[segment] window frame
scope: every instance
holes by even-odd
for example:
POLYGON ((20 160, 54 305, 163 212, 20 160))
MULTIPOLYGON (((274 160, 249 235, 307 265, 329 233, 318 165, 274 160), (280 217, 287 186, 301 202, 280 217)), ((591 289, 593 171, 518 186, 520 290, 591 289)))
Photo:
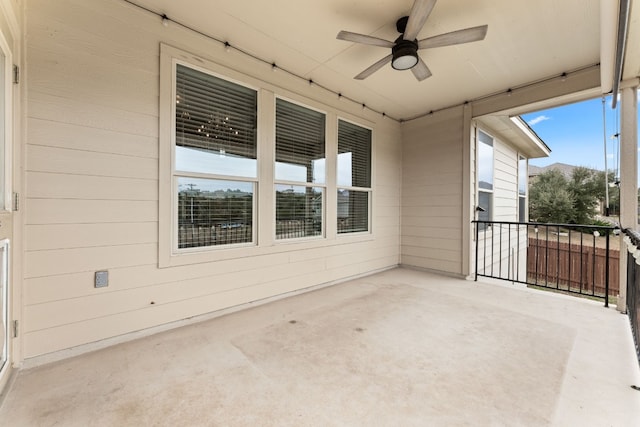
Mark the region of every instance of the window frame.
MULTIPOLYGON (((158 229, 157 264, 160 269, 261 256, 284 254, 291 252, 327 248, 342 244, 375 240, 373 209, 376 205, 375 176, 377 125, 364 115, 340 109, 338 105, 330 102, 323 98, 312 97, 313 92, 305 93, 294 92, 274 83, 279 80, 274 77, 233 69, 219 63, 211 58, 180 49, 160 42, 160 86, 158 132, 158 174, 157 217, 158 229), (257 156, 258 160, 257 189, 254 195, 255 245, 230 247, 230 245, 208 246, 178 252, 173 249, 174 220, 177 192, 173 179, 175 135, 172 107, 176 100, 173 88, 175 80, 172 63, 177 59, 187 66, 202 69, 217 77, 258 90, 257 156), (275 235, 275 100, 276 96, 315 110, 326 112, 326 164, 324 208, 324 238, 283 239, 276 241, 275 235), (336 228, 337 203, 336 192, 336 172, 338 118, 371 130, 371 193, 369 204, 369 232, 345 234, 338 236, 336 228)), ((227 177, 233 181, 238 177, 227 177)))
MULTIPOLYGON (((479 127, 476 127, 476 166, 475 170, 476 180, 475 178, 476 186, 476 206, 480 208, 480 193, 484 193, 489 195, 489 204, 488 219, 482 221, 493 221, 494 217, 494 212, 495 176, 495 146, 496 138, 490 133, 479 127), (484 144, 491 147, 491 189, 480 188, 480 144, 484 144), (491 146, 480 140, 481 133, 485 135, 491 139, 491 146)), ((480 227, 480 231, 485 231, 490 228, 490 224, 486 227, 480 227)), ((477 219, 480 220, 480 215, 482 212, 477 211, 477 219)))
POLYGON ((528 222, 528 202, 528 158, 522 154, 518 152, 518 174, 517 207, 517 214, 518 222, 528 222), (520 192, 520 185, 522 184, 521 180, 523 177, 521 174, 524 169, 524 194, 520 192), (520 211, 520 203, 524 200, 524 218, 521 218, 520 211), (521 166, 524 160, 524 168, 521 166))
POLYGON ((336 122, 336 126, 335 130, 336 134, 335 143, 336 154, 335 158, 336 166, 335 170, 336 172, 335 176, 336 182, 334 196, 336 200, 335 220, 336 232, 338 238, 343 238, 348 236, 369 235, 373 235, 373 198, 375 193, 372 189, 376 186, 374 182, 375 176, 374 170, 375 158, 374 159, 375 151, 374 145, 375 143, 375 133, 373 128, 343 117, 338 115, 336 122), (370 131, 370 144, 369 163, 370 187, 347 186, 338 184, 338 174, 339 138, 338 140, 340 120, 350 124, 370 131), (341 189, 350 191, 363 192, 367 193, 367 230, 363 231, 346 232, 340 233, 338 229, 338 206, 337 199, 338 193, 341 189))
POLYGON ((325 110, 311 106, 307 104, 279 94, 275 94, 273 105, 274 112, 273 129, 274 140, 273 147, 273 164, 274 170, 272 186, 273 202, 273 225, 272 229, 274 242, 278 245, 303 241, 327 239, 327 210, 328 184, 328 157, 329 113, 325 110), (277 161, 277 142, 276 138, 277 116, 277 99, 323 114, 325 119, 324 127, 324 148, 325 170, 323 183, 296 181, 277 179, 275 169, 277 161), (277 234, 277 196, 276 187, 279 185, 286 185, 310 188, 322 188, 323 192, 322 202, 321 227, 321 233, 317 236, 308 236, 294 237, 278 239, 277 234))
POLYGON ((259 120, 256 121, 256 172, 254 177, 227 175, 217 173, 193 172, 176 169, 176 149, 177 145, 176 128, 176 123, 177 71, 179 65, 252 90, 256 92, 256 120, 258 113, 258 107, 260 103, 260 89, 244 82, 229 78, 209 69, 198 66, 178 58, 173 58, 171 66, 172 86, 171 92, 172 96, 171 109, 171 163, 172 197, 172 253, 176 254, 207 251, 213 251, 254 246, 258 245, 257 238, 258 227, 257 214, 257 200, 259 196, 260 145, 258 144, 259 120), (180 178, 204 179, 214 181, 221 181, 244 182, 252 184, 252 196, 251 241, 238 243, 183 248, 179 248, 178 203, 178 182, 180 178))

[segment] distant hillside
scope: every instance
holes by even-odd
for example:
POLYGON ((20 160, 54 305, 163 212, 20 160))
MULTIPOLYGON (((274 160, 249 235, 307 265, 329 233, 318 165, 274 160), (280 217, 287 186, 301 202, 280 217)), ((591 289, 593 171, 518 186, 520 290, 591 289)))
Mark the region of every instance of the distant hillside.
MULTIPOLYGON (((570 178, 574 170, 580 166, 571 165, 557 162, 550 165, 543 167, 529 165, 528 172, 529 177, 532 178, 537 176, 549 170, 556 170, 562 173, 566 178, 570 178)), ((587 168, 595 171, 596 169, 587 168)))

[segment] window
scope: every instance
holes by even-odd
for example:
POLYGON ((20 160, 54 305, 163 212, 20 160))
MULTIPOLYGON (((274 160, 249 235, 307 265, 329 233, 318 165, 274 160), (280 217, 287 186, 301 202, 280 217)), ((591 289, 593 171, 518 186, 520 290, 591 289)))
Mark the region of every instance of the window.
MULTIPOLYGON (((493 138, 482 131, 478 130, 477 159, 478 202, 478 215, 477 219, 481 221, 492 221, 493 189, 494 157, 493 138)), ((480 230, 485 228, 484 224, 480 224, 480 230)))
POLYGON ((276 222, 275 227, 276 239, 287 239, 323 235, 323 211, 325 187, 325 135, 326 119, 324 114, 278 98, 276 104, 275 190, 276 198, 276 222))
POLYGON ((222 79, 213 75, 176 63, 175 96, 175 139, 174 152, 175 166, 173 180, 177 195, 177 207, 175 211, 177 223, 177 249, 253 243, 254 239, 254 211, 257 176, 257 91, 222 79))
POLYGON ((372 168, 373 132, 365 119, 344 115, 316 101, 287 92, 241 72, 163 44, 160 53, 160 129, 158 219, 160 233, 158 237, 158 264, 161 268, 228 260, 300 249, 328 247, 346 239, 358 241, 372 239, 372 168))
POLYGON ((527 159, 522 156, 519 156, 518 167, 518 222, 527 222, 527 202, 526 198, 527 192, 527 181, 528 177, 527 166, 527 159))
POLYGON ((371 145, 372 135, 370 130, 339 119, 338 124, 337 193, 337 229, 339 234, 346 233, 365 232, 370 230, 371 177, 371 145))

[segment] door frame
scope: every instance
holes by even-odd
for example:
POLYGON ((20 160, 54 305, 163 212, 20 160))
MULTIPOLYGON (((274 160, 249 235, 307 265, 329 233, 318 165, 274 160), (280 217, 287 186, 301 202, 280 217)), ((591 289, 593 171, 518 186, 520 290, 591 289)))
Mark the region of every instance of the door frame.
POLYGON ((0 148, 2 152, 0 170, 2 177, 0 184, 3 188, 0 207, 0 245, 6 245, 6 257, 0 258, 2 265, 1 272, 5 281, 3 302, 0 308, 0 314, 6 322, 5 327, 5 342, 0 344, 0 352, 6 348, 6 360, 0 367, 0 393, 2 393, 10 378, 13 371, 14 360, 13 320, 15 316, 15 289, 13 281, 13 237, 15 233, 12 202, 13 196, 13 184, 14 160, 14 146, 16 142, 14 130, 15 110, 18 105, 14 93, 14 82, 13 71, 15 55, 13 46, 8 41, 9 37, 16 44, 15 23, 11 22, 12 18, 8 13, 6 1, 2 0, 0 7, 3 18, 9 22, 9 28, 4 31, 0 31, 0 54, 3 58, 0 76, 0 112, 3 131, 0 137, 0 148))

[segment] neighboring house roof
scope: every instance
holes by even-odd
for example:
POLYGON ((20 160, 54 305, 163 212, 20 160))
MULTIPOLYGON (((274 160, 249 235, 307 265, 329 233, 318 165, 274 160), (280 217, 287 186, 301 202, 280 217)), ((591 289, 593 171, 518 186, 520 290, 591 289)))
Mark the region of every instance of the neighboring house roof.
MULTIPOLYGON (((550 170, 556 170, 562 173, 566 178, 570 178, 572 174, 575 169, 582 166, 571 165, 563 163, 557 162, 550 165, 542 167, 534 166, 529 164, 529 169, 528 174, 530 178, 541 174, 550 170)), ((597 169, 586 168, 595 171, 597 169)))

